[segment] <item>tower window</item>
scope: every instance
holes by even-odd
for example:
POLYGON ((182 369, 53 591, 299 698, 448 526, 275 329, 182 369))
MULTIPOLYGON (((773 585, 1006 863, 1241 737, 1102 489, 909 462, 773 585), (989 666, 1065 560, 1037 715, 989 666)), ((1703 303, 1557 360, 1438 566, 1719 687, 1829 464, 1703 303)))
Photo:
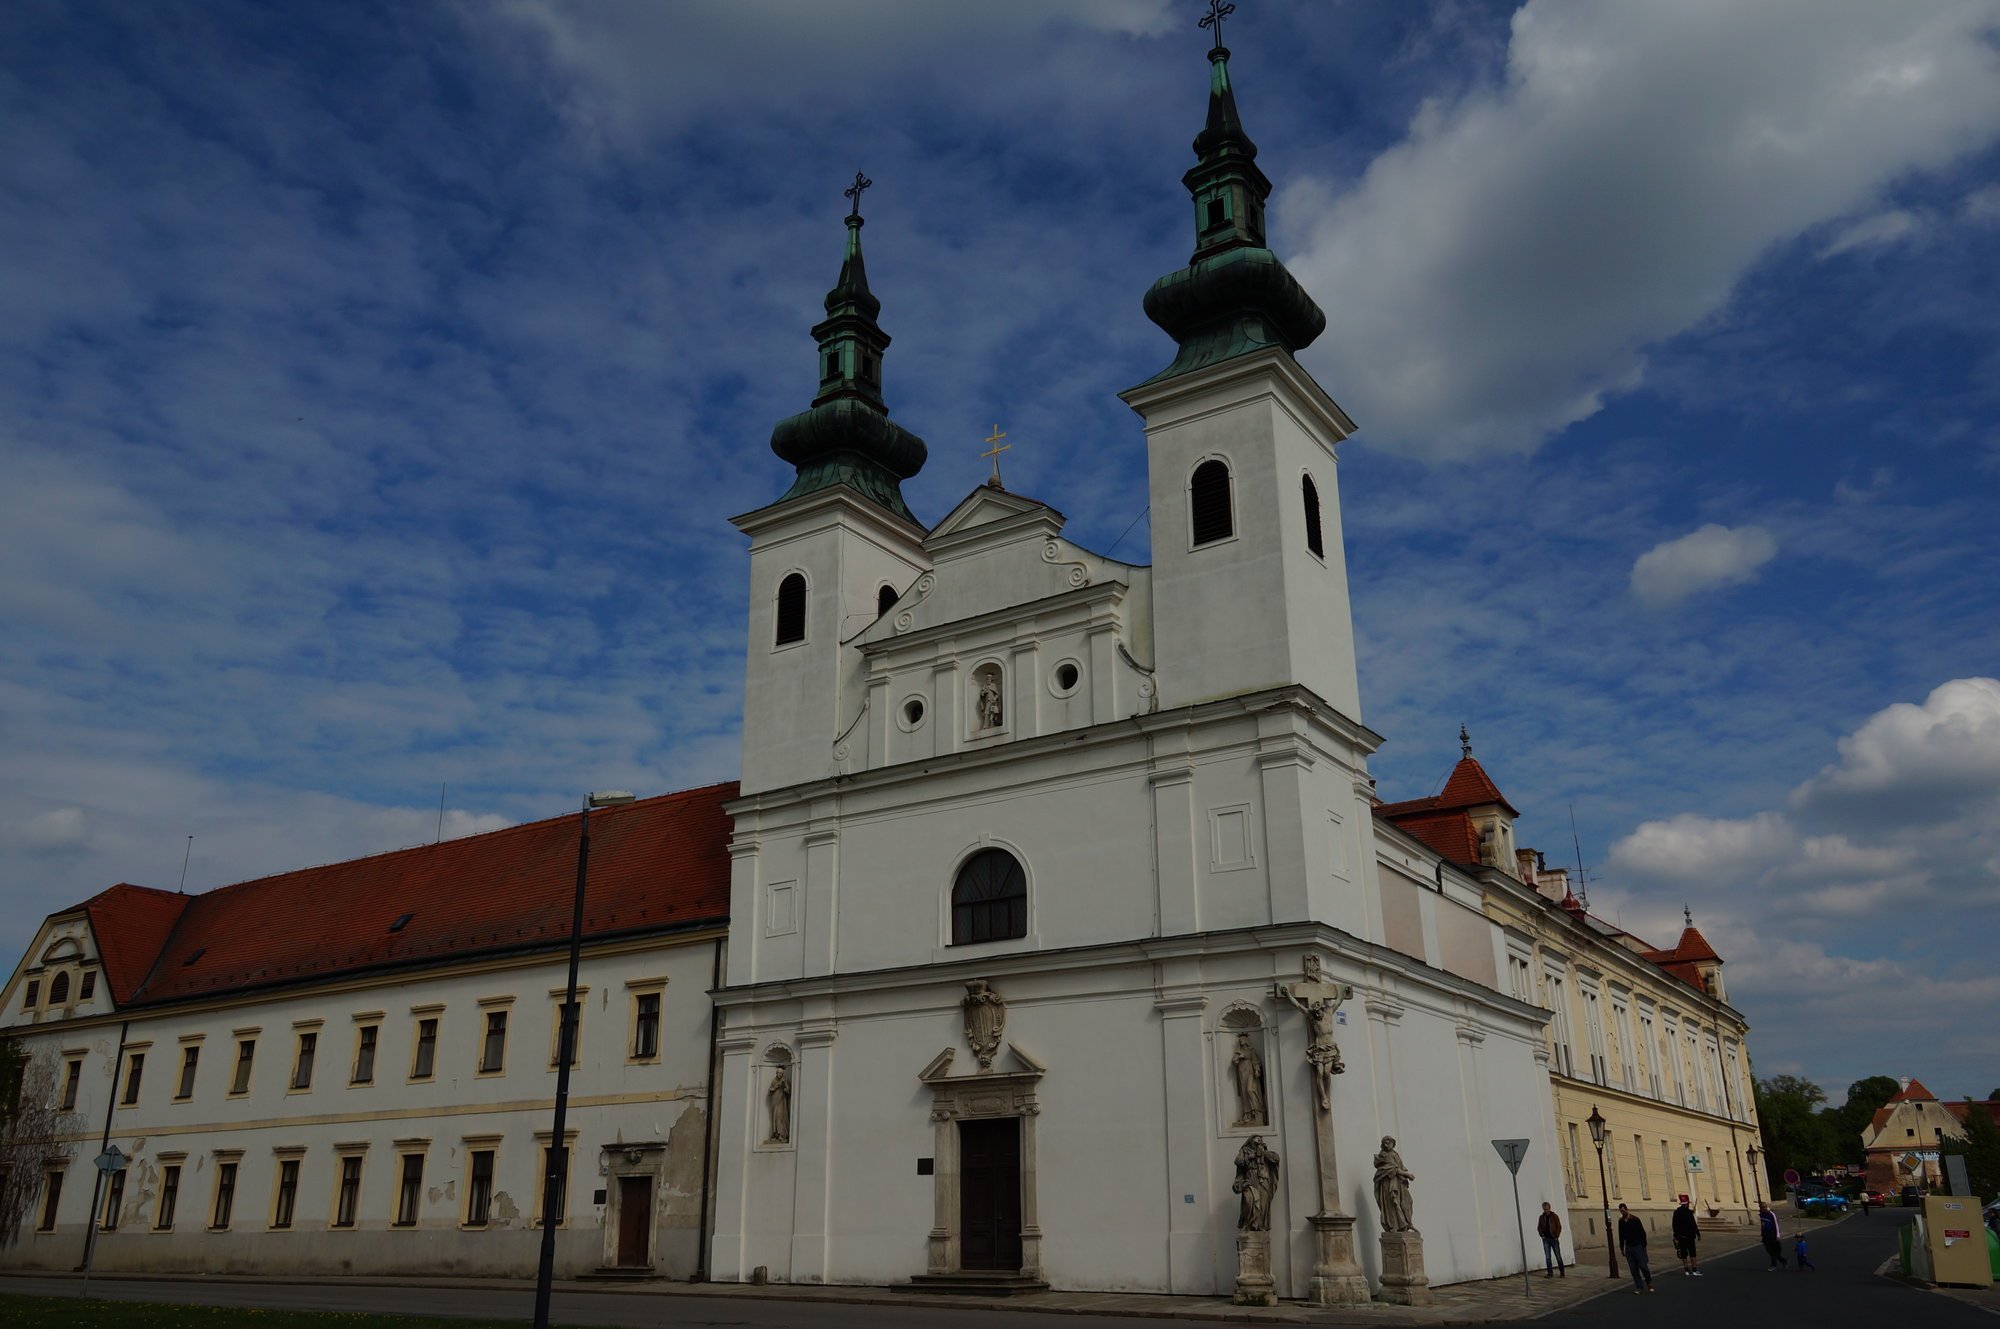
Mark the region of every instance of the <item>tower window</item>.
POLYGON ((893 586, 885 584, 879 588, 877 597, 878 615, 887 613, 898 601, 899 595, 893 586))
POLYGON ((806 581, 802 574, 794 573, 784 578, 780 585, 777 598, 775 644, 781 646, 804 641, 806 636, 807 590, 806 581))
POLYGON ((841 357, 838 350, 830 350, 826 353, 824 377, 829 379, 841 377, 841 357))
POLYGON ((1230 472, 1226 463, 1212 458, 1195 468, 1190 485, 1191 542, 1197 546, 1229 538, 1233 533, 1230 472))
POLYGON ((868 382, 873 383, 877 381, 879 373, 879 360, 873 354, 865 354, 862 360, 864 377, 868 382))
POLYGON ((1206 226, 1211 229, 1225 225, 1227 221, 1227 207, 1223 197, 1219 195, 1209 198, 1206 207, 1206 226))
POLYGON ((1310 476, 1305 476, 1302 483, 1304 512, 1306 529, 1306 541, 1309 551, 1316 556, 1324 558, 1320 502, 1315 483, 1310 476))
POLYGON ((1026 933, 1026 875, 1017 860, 1003 849, 984 849, 973 855, 960 869, 952 893, 952 945, 959 945, 1024 937, 1026 933))

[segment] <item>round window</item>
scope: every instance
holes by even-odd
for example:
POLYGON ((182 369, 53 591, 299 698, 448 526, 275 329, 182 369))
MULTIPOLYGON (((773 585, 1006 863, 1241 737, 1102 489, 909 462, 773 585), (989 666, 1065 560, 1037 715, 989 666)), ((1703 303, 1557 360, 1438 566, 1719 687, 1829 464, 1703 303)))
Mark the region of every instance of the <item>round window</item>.
POLYGON ((912 697, 903 702, 900 717, 901 725, 906 731, 913 730, 921 725, 925 717, 926 709, 924 701, 920 698, 912 697))
POLYGON ((1073 660, 1063 660, 1057 664, 1050 677, 1050 686, 1053 693, 1061 698, 1073 695, 1080 685, 1081 673, 1079 664, 1073 660))

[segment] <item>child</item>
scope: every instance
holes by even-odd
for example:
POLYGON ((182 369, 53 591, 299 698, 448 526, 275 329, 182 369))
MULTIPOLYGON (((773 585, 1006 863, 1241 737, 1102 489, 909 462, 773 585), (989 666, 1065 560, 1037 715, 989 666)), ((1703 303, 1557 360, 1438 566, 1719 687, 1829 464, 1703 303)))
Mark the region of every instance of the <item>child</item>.
POLYGON ((1794 1253, 1799 1270, 1803 1271, 1817 1268, 1810 1261, 1808 1253, 1808 1243, 1802 1232, 1796 1239, 1794 1247, 1794 1253))

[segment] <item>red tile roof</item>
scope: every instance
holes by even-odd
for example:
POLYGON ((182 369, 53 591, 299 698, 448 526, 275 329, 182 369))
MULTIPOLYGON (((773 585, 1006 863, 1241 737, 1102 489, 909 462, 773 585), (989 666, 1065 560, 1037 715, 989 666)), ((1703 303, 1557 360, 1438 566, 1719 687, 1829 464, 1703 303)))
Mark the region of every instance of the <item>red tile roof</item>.
MULTIPOLYGON (((1463 865, 1478 865, 1478 833, 1469 816, 1463 811, 1432 812, 1423 810, 1392 812, 1390 806, 1376 808, 1376 814, 1415 838, 1447 860, 1463 865)), ((1409 804, 1392 805, 1409 809, 1409 804)))
POLYGON ((1484 770, 1482 765, 1468 751, 1456 765, 1435 800, 1435 806, 1442 808, 1467 808, 1495 804, 1502 805, 1511 816, 1519 815, 1484 770))
MULTIPOLYGON (((89 902, 100 944, 113 935, 127 974, 141 954, 145 976, 128 990, 113 989, 121 1005, 148 1005, 262 986, 521 948, 561 945, 568 937, 577 863, 578 813, 497 831, 258 879, 188 897, 118 886, 89 902), (155 896, 183 902, 171 916, 155 896), (411 915, 403 929, 389 931, 394 920, 411 915)), ((593 812, 584 936, 599 937, 727 921, 731 821, 722 806, 738 792, 733 781, 593 812)))
POLYGON ((1722 963, 1721 958, 1698 930, 1690 924, 1684 930, 1675 947, 1670 950, 1645 951, 1644 958, 1664 966, 1702 962, 1722 963))
POLYGON ((1936 1101, 1936 1096, 1913 1077, 1888 1102, 1892 1104, 1907 1101, 1936 1101))
POLYGON ((2000 1100, 1962 1100, 1942 1104, 1960 1123, 1964 1123, 1972 1109, 1976 1108, 1981 1110, 1998 1125, 2000 1125, 2000 1100))
POLYGON ((174 926, 193 897, 121 882, 63 913, 85 912, 114 1002, 125 1006, 151 969, 174 926))

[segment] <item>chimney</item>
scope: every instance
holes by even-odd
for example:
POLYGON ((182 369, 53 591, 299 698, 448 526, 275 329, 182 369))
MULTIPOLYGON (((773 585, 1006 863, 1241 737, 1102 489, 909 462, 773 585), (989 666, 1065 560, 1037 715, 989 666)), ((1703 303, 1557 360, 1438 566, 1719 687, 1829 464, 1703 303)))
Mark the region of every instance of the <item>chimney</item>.
POLYGON ((1517 849, 1516 853, 1517 871, 1516 875, 1522 882, 1532 887, 1537 884, 1537 865, 1539 857, 1538 852, 1530 849, 1517 849))

